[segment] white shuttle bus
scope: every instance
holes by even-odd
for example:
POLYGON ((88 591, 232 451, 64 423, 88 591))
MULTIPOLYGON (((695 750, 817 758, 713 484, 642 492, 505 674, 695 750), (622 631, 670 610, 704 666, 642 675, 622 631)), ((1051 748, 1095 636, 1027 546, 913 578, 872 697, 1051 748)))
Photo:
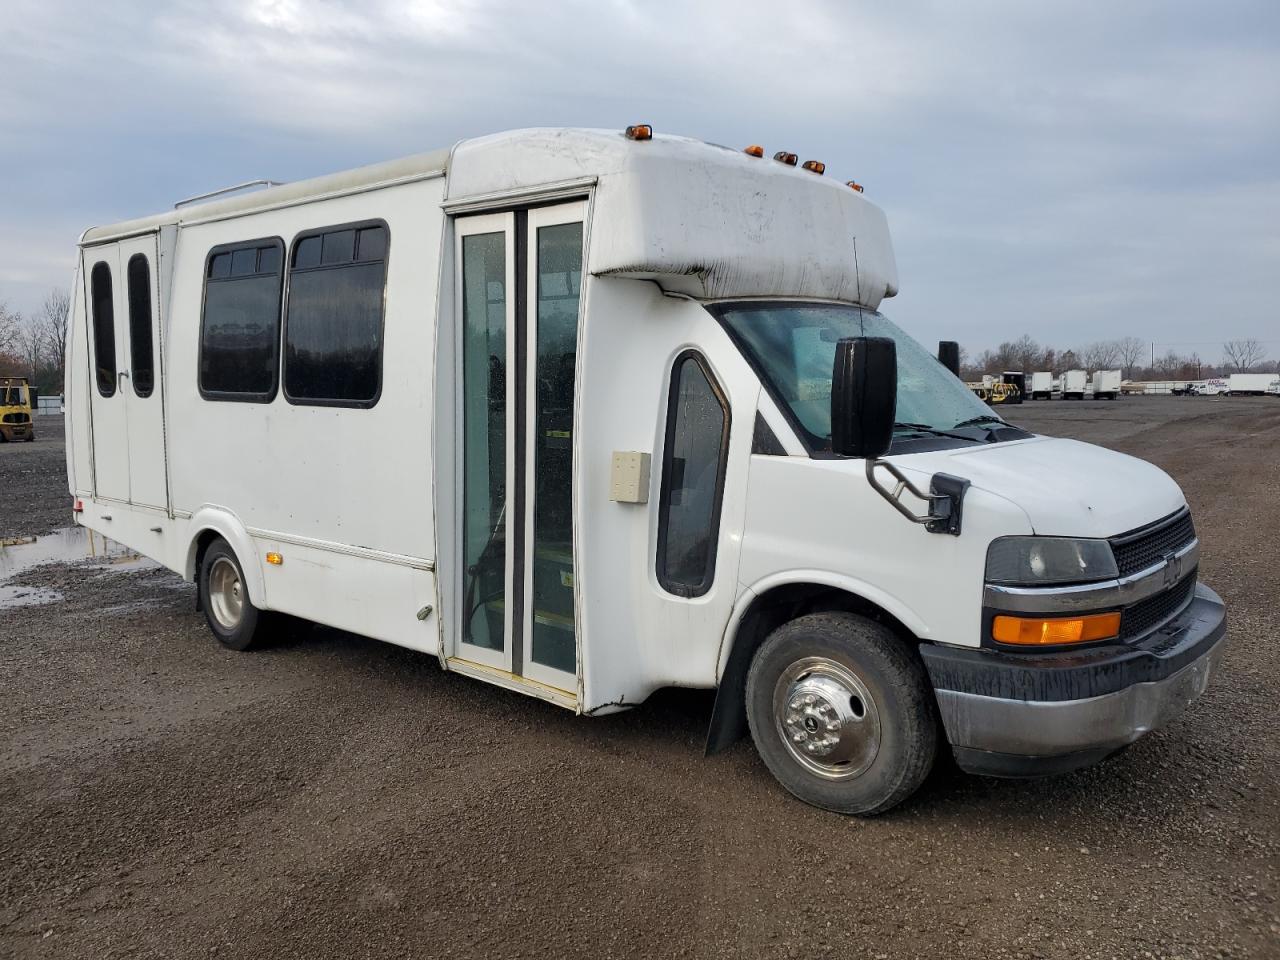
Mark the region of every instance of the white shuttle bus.
POLYGON ((448 669, 594 716, 633 707, 664 686, 717 689, 707 745, 711 753, 749 732, 769 769, 798 798, 831 810, 867 815, 893 807, 920 786, 941 748, 972 772, 1019 777, 1069 770, 1107 757, 1178 714, 1204 689, 1224 646, 1224 604, 1197 579, 1198 540, 1180 487, 1151 464, 1082 443, 1033 435, 996 417, 941 363, 877 310, 898 288, 886 217, 854 185, 823 177, 821 164, 660 135, 643 126, 614 131, 526 130, 459 142, 455 147, 321 178, 182 204, 165 213, 84 232, 67 365, 68 476, 77 521, 192 579, 214 636, 237 651, 267 639, 285 614, 433 654, 448 669))

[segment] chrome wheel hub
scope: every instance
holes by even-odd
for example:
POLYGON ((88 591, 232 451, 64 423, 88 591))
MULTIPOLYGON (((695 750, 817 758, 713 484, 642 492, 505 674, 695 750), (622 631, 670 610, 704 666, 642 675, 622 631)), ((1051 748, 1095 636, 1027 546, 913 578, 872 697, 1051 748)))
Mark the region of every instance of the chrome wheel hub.
POLYGON ((226 557, 218 557, 211 566, 208 582, 208 600, 209 608, 219 625, 227 630, 233 630, 239 625, 243 611, 243 588, 239 572, 233 562, 226 557))
POLYGON ((773 702, 777 730, 789 752, 806 770, 828 779, 846 779, 858 776, 870 766, 878 753, 881 733, 878 708, 867 686, 848 666, 823 657, 811 657, 797 661, 784 670, 775 687, 773 702))

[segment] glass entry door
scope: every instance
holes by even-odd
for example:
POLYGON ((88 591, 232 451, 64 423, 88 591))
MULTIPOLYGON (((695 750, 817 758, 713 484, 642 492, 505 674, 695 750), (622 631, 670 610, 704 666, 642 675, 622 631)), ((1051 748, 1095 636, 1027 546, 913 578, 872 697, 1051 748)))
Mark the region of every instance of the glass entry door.
POLYGON ((577 649, 573 521, 574 425, 577 345, 581 301, 584 203, 575 203, 459 219, 456 224, 457 299, 459 314, 459 462, 461 575, 460 633, 453 655, 566 691, 576 691, 577 649))

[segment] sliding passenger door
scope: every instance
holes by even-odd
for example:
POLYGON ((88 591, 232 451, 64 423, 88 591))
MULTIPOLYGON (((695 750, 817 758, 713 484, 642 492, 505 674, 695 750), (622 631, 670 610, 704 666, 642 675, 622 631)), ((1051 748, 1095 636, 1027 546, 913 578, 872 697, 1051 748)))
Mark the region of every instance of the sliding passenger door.
POLYGON ((458 420, 457 441, 460 571, 458 628, 450 656, 576 696, 578 686, 573 499, 576 368, 582 276, 584 203, 575 203, 462 218, 456 220, 456 264, 458 420))

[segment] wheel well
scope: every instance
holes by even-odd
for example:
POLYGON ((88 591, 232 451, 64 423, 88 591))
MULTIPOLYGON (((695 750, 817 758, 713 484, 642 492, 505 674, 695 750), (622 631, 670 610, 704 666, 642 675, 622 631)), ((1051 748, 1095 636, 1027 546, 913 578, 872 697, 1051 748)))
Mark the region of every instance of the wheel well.
POLYGON ((786 622, 811 613, 840 611, 858 614, 886 626, 905 643, 915 647, 920 642, 903 623, 882 608, 860 596, 835 587, 808 583, 792 583, 776 587, 755 598, 741 618, 725 668, 719 683, 706 743, 706 753, 710 755, 725 749, 746 734, 745 692, 746 678, 754 653, 774 629, 786 622))
POLYGON ((211 544, 222 537, 217 531, 211 528, 206 528, 197 535, 194 546, 194 563, 192 569, 192 579, 197 584, 196 601, 196 611, 203 611, 203 592, 200 586, 200 573, 205 553, 211 544))

